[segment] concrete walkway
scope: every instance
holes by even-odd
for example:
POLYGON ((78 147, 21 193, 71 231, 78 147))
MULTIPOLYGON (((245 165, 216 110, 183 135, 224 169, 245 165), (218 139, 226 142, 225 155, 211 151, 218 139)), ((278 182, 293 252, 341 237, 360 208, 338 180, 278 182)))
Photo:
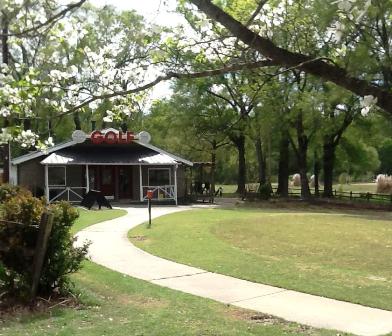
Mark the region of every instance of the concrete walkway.
MULTIPOLYGON (((127 237, 127 232, 132 228, 146 221, 148 217, 146 208, 138 207, 129 207, 127 216, 93 225, 77 233, 80 242, 89 239, 92 243, 89 250, 89 255, 93 261, 116 271, 166 287, 240 307, 277 316, 286 320, 321 328, 333 329, 354 334, 368 336, 382 335, 392 332, 392 312, 325 298, 284 289, 250 282, 180 264, 148 254, 131 244, 127 237)), ((153 217, 191 209, 188 207, 158 207, 153 209, 153 217)))

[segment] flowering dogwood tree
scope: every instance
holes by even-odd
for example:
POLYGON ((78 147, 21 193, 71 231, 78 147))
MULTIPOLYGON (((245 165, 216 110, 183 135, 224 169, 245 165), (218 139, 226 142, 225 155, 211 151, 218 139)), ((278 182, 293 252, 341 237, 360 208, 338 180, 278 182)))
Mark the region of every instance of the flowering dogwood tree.
POLYGON ((121 13, 109 7, 98 10, 81 0, 62 5, 55 0, 40 1, 4 0, 0 4, 1 21, 2 59, 0 65, 0 116, 2 120, 0 142, 16 141, 26 148, 35 147, 43 149, 53 144, 53 139, 43 124, 73 114, 76 128, 80 127, 79 112, 84 116, 96 116, 107 122, 120 121, 129 118, 146 96, 146 91, 161 81, 176 78, 195 78, 218 75, 226 72, 265 67, 273 67, 272 77, 288 71, 297 70, 334 83, 356 94, 364 116, 376 105, 392 115, 391 22, 392 3, 386 0, 375 1, 363 0, 338 0, 331 3, 323 0, 277 1, 260 0, 256 3, 240 0, 233 1, 224 10, 208 0, 180 1, 179 9, 187 18, 193 30, 189 35, 189 28, 181 28, 175 31, 157 26, 146 26, 141 17, 131 12, 121 13), (205 13, 195 12, 193 4, 205 13), (32 125, 38 120, 42 126, 32 125))

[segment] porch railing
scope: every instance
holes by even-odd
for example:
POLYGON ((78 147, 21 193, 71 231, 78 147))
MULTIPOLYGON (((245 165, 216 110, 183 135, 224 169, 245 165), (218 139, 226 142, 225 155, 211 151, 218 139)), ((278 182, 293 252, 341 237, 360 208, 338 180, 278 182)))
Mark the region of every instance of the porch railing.
POLYGON ((147 191, 150 190, 153 192, 153 196, 152 200, 156 200, 160 201, 165 200, 176 200, 175 187, 174 185, 166 185, 162 186, 142 186, 142 190, 143 200, 147 200, 147 191))
POLYGON ((82 200, 86 192, 86 187, 67 187, 53 186, 49 186, 49 203, 51 203, 55 201, 65 200, 72 203, 73 202, 78 202, 82 200), (51 197, 52 192, 50 191, 57 191, 55 190, 59 191, 55 195, 51 197))

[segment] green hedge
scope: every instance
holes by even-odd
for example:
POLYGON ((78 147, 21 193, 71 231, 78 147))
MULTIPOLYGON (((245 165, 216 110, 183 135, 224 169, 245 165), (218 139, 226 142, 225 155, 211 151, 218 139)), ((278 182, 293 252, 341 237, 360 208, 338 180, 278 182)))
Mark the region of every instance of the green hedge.
POLYGON ((3 222, 0 226, 0 243, 9 248, 0 250, 0 271, 0 285, 2 292, 6 291, 10 295, 22 298, 27 298, 31 287, 33 258, 40 219, 44 211, 50 211, 54 214, 53 227, 48 242, 47 251, 38 289, 38 294, 42 296, 49 296, 53 291, 63 293, 70 289, 69 275, 79 269, 87 253, 88 243, 79 248, 73 247, 74 239, 70 230, 79 213, 67 202, 61 202, 47 206, 44 199, 34 198, 31 193, 21 188, 13 188, 7 185, 0 187, 0 197, 2 201, 1 220, 21 223, 8 225, 3 222))

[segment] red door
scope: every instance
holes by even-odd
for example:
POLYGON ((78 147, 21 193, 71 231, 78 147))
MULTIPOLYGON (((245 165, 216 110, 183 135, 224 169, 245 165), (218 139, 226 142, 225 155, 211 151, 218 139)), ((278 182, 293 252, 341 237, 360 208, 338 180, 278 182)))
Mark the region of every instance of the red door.
POLYGON ((101 176, 100 190, 103 194, 105 196, 114 196, 115 192, 115 166, 103 166, 101 167, 101 171, 100 178, 101 176))
POLYGON ((132 167, 130 166, 120 166, 118 169, 118 173, 119 193, 119 198, 127 199, 132 198, 132 167))

